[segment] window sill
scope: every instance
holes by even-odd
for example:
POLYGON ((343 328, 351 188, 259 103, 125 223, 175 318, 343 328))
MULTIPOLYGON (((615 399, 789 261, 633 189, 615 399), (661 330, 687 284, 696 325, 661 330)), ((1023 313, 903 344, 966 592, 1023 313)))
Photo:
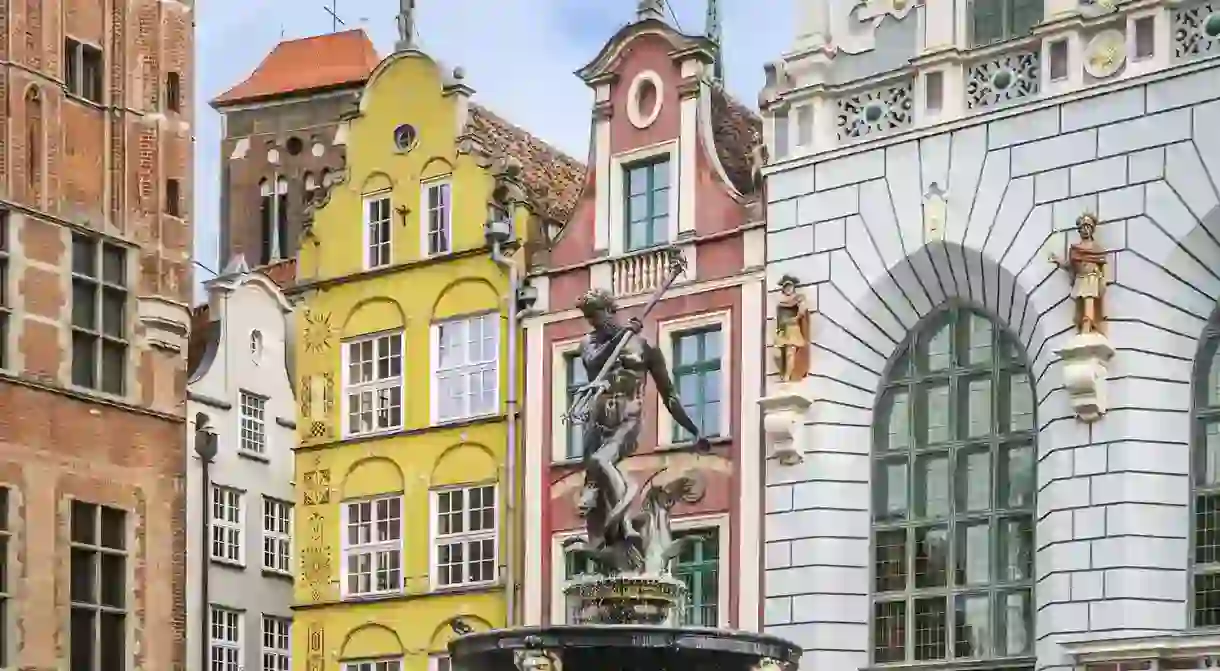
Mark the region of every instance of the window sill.
POLYGON ((561 458, 552 458, 552 466, 557 467, 572 467, 581 465, 584 459, 583 455, 578 455, 574 456, 569 456, 561 458))
POLYGON ((487 421, 490 419, 498 419, 503 417, 503 413, 494 412, 455 418, 434 420, 430 428, 448 428, 487 421))
POLYGON ((276 569, 266 567, 262 567, 262 574, 264 577, 283 580, 290 582, 290 583, 294 581, 294 577, 291 572, 283 571, 276 569))
POLYGON ((66 99, 92 108, 101 112, 104 108, 103 102, 94 101, 82 95, 70 92, 65 84, 62 88, 66 99))
POLYGON ((388 593, 367 594, 361 595, 342 595, 338 600, 296 603, 292 606, 293 610, 307 610, 347 604, 374 603, 404 601, 433 596, 461 594, 471 594, 491 592, 503 589, 503 583, 499 581, 456 587, 431 587, 425 590, 411 590, 405 589, 388 593))
POLYGON ((238 448, 237 453, 239 457, 253 461, 264 463, 269 463, 270 461, 269 457, 264 453, 260 453, 238 448))
POLYGON ((244 562, 231 560, 222 558, 218 558, 213 556, 214 557, 210 557, 210 563, 235 570, 245 570, 246 566, 244 562))
POLYGON ((502 583, 498 581, 490 581, 488 582, 441 586, 437 585, 432 586, 429 593, 434 595, 455 594, 462 594, 476 592, 481 592, 502 587, 502 583))
POLYGON ((859 671, 884 671, 914 669, 933 669, 951 671, 1006 671, 1018 669, 1033 669, 1036 664, 1036 658, 1032 656, 1020 656, 983 660, 940 660, 913 662, 899 662, 878 664, 862 667, 859 671))
MULTIPOLYGON (((695 445, 694 441, 683 441, 681 442, 660 445, 654 450, 657 452, 695 452, 695 445)), ((726 435, 708 437, 709 444, 714 448, 716 447, 730 445, 733 441, 733 437, 726 435)))
POLYGON ((403 432, 403 427, 392 428, 362 433, 349 433, 343 434, 343 440, 362 439, 371 439, 388 436, 392 436, 403 432))

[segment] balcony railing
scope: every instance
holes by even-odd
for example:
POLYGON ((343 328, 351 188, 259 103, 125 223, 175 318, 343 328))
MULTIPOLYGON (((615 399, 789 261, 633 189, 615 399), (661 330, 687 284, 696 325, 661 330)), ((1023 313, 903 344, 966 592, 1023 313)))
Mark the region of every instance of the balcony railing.
POLYGON ((664 281, 668 268, 668 253, 666 247, 635 252, 610 260, 610 268, 611 290, 616 297, 645 293, 654 290, 664 281))

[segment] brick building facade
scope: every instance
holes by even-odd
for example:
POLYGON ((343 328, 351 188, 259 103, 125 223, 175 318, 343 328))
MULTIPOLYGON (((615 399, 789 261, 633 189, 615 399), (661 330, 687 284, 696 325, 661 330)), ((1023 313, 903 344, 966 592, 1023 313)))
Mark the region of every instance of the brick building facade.
POLYGON ((0 520, 0 667, 77 669, 182 668, 184 661, 184 441, 185 351, 191 271, 193 0, 120 2, 0 0, 0 209, 0 520))

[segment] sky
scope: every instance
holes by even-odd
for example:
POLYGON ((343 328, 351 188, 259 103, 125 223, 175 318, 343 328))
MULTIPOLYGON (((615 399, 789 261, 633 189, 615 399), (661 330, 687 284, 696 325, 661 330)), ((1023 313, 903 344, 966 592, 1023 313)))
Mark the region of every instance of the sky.
MULTIPOLYGON (((592 91, 572 73, 592 59, 615 32, 634 18, 638 0, 416 0, 417 40, 423 50, 449 66, 463 66, 467 83, 475 89, 475 100, 584 162, 588 156, 592 91)), ((218 270, 220 118, 207 101, 244 79, 280 41, 331 32, 333 20, 326 10, 333 1, 347 28, 363 27, 383 56, 391 52, 397 33, 395 21, 399 0, 211 0, 196 4, 196 50, 195 257, 206 269, 218 270)), ((763 64, 776 58, 792 44, 793 0, 720 0, 725 79, 730 92, 753 108, 763 84, 763 64)), ((670 0, 672 14, 668 19, 688 34, 703 33, 707 0, 670 0)), ((197 267, 196 281, 206 280, 211 273, 197 267)))

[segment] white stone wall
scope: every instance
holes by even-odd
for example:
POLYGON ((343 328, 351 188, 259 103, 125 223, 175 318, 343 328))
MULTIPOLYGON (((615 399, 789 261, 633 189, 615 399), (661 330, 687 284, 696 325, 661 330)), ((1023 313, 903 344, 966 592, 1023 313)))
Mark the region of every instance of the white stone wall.
POLYGON ((961 298, 991 311, 1026 349, 1036 393, 1039 433, 1036 614, 1038 668, 1066 665, 1057 643, 1178 631, 1188 624, 1190 379, 1199 339, 1220 295, 1220 99, 1220 66, 1195 66, 1067 100, 1045 102, 956 125, 942 132, 885 139, 839 155, 825 155, 768 176, 768 288, 784 273, 796 274, 816 311, 811 320, 812 366, 804 391, 815 400, 806 415, 802 463, 788 467, 770 458, 766 466, 765 631, 789 638, 807 649, 803 669, 856 669, 870 665, 870 456, 872 409, 890 358, 923 316, 949 299, 961 298), (1074 418, 1055 352, 1073 332, 1068 275, 1048 262, 1050 251, 1064 256, 1077 217, 1086 210, 1099 214, 1098 240, 1113 251, 1107 297, 1109 338, 1117 353, 1109 368, 1109 413, 1091 426, 1074 418), (933 182, 948 193, 944 240, 924 244, 922 196, 933 182))

